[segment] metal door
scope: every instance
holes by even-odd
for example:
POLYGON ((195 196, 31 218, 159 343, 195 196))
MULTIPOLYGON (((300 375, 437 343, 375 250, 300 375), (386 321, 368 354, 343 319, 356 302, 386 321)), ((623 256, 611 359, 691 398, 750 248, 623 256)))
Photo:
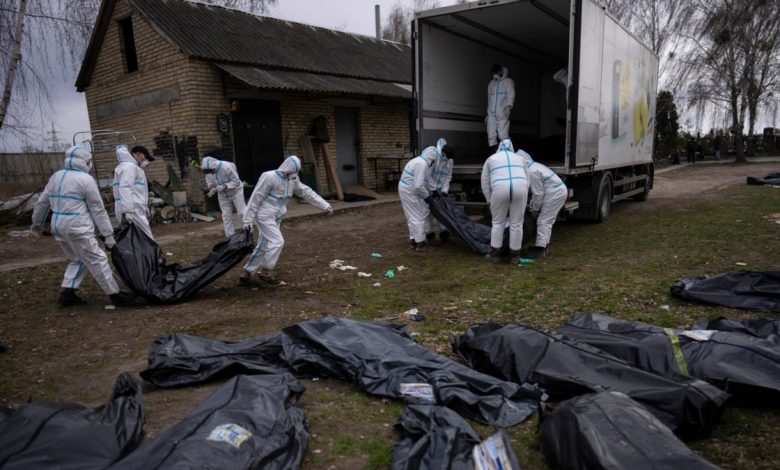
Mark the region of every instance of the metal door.
POLYGON ((284 159, 279 102, 260 100, 241 100, 240 105, 240 110, 232 113, 233 134, 236 163, 240 178, 254 185, 262 172, 278 168, 284 159))

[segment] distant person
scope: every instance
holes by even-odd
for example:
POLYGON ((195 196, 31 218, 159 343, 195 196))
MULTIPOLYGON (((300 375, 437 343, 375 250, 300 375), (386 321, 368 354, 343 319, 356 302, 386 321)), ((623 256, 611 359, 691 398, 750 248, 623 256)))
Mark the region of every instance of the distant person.
POLYGON ((721 148, 722 139, 720 135, 721 134, 717 134, 714 139, 713 143, 714 147, 714 155, 716 160, 720 160, 721 148))
POLYGON ((301 163, 297 156, 288 156, 277 170, 272 170, 262 173, 249 200, 243 218, 244 229, 251 231, 254 223, 259 228, 258 242, 249 260, 243 267, 244 271, 239 279, 240 284, 252 285, 251 275, 259 270, 257 278, 267 284, 276 285, 280 283, 273 274, 284 245, 284 239, 280 230, 281 222, 287 211, 287 204, 293 195, 300 197, 316 207, 333 214, 332 206, 308 186, 300 181, 299 174, 301 163))
POLYGON ((204 175, 209 192, 207 197, 212 197, 216 192, 221 211, 225 236, 229 237, 235 233, 233 216, 234 207, 240 220, 243 220, 246 204, 244 199, 243 184, 238 174, 236 166, 233 162, 219 160, 212 156, 207 155, 201 159, 200 168, 204 175))
POLYGON ((529 154, 521 150, 516 150, 517 154, 525 158, 526 162, 526 174, 529 181, 532 196, 528 204, 531 213, 536 215, 536 222, 537 230, 534 245, 529 251, 528 258, 541 258, 547 256, 547 248, 551 238, 552 228, 568 196, 568 189, 559 176, 546 166, 533 160, 529 154))
POLYGON ((96 181, 89 173, 92 166, 92 154, 82 147, 72 146, 65 152, 65 167, 52 175, 36 203, 33 210, 31 232, 36 235, 41 235, 43 224, 50 209, 52 213, 51 222, 51 231, 69 262, 61 285, 62 289, 58 298, 58 304, 63 307, 75 306, 87 303, 75 293, 88 270, 114 305, 126 305, 132 302, 134 294, 121 292, 110 268, 106 254, 99 246, 95 234, 95 225, 103 237, 106 248, 111 249, 115 244, 112 226, 101 197, 96 181))
POLYGON ((500 261, 500 253, 503 246, 504 232, 507 220, 509 220, 509 255, 514 260, 519 259, 523 236, 523 224, 529 187, 529 183, 526 173, 526 159, 515 153, 510 139, 504 139, 499 146, 498 152, 489 157, 484 164, 481 179, 481 185, 482 191, 489 206, 492 217, 491 250, 487 256, 488 260, 495 263, 500 261))
MULTIPOLYGON (((453 160, 455 153, 454 148, 448 144, 444 138, 439 138, 436 145, 438 156, 432 168, 426 183, 427 188, 434 197, 447 196, 452 178, 453 160)), ((428 224, 426 226, 426 238, 429 243, 435 238, 436 232, 438 232, 440 241, 444 244, 449 238, 449 233, 447 229, 440 224, 436 218, 430 215, 428 224)))
POLYGON ((695 163, 696 144, 696 140, 692 137, 691 136, 687 144, 687 162, 690 163, 695 163))
POLYGON ((427 185, 428 178, 434 164, 438 157, 439 153, 436 147, 431 146, 424 149, 420 155, 409 160, 403 170, 398 186, 399 197, 408 226, 410 244, 417 251, 427 251, 429 247, 426 242, 426 230, 430 213, 430 209, 426 200, 430 195, 427 185))
POLYGON ((488 99, 486 120, 488 140, 492 152, 499 142, 509 138, 510 115, 514 103, 515 95, 515 85, 513 80, 508 77, 508 68, 497 63, 491 68, 492 78, 488 85, 488 99))
POLYGON ((149 239, 154 240, 148 219, 149 213, 148 186, 145 169, 154 159, 146 148, 142 146, 135 146, 129 150, 126 145, 121 144, 116 147, 116 157, 119 163, 114 171, 113 188, 115 207, 115 216, 118 222, 124 221, 130 224, 135 224, 149 239))

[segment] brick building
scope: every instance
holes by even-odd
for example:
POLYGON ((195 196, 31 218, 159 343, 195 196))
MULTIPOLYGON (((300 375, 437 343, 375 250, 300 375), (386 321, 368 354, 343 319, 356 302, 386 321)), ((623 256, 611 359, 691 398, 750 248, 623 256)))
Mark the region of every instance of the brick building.
MULTIPOLYGON (((316 134, 330 139, 324 143, 315 140, 312 147, 316 166, 307 163, 304 181, 313 182, 321 192, 330 192, 323 159, 323 149, 334 162, 343 186, 359 184, 371 189, 384 190, 386 171, 395 170, 395 164, 374 168, 376 155, 403 154, 410 140, 411 56, 409 46, 356 35, 184 0, 104 0, 76 82, 77 89, 86 93, 91 128, 129 131, 158 158, 148 169, 148 180, 168 181, 166 162, 180 175, 188 189, 190 204, 197 207, 203 203, 201 174, 190 168, 190 162, 216 147, 222 147, 222 159, 236 161, 241 178, 254 185, 261 172, 278 167, 285 156, 294 154, 307 161, 302 136, 312 133, 315 120, 322 125, 316 134)), ((113 145, 95 145, 96 165, 99 179, 110 178, 115 164, 113 145)))

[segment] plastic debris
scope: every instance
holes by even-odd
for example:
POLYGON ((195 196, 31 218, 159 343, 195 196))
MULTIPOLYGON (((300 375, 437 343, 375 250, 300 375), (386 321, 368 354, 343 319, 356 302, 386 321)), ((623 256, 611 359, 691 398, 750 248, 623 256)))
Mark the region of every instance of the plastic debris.
POLYGON ((517 264, 524 265, 534 264, 535 260, 534 259, 524 258, 520 258, 517 264))
POLYGON ((356 274, 360 277, 365 278, 371 277, 372 275, 371 273, 359 272, 356 274))
POLYGON ((373 257, 377 258, 381 258, 384 256, 380 253, 378 252, 374 252, 370 255, 373 257))
POLYGON ((405 270, 408 269, 408 268, 402 265, 400 266, 399 267, 398 265, 397 270, 400 272, 405 270))
POLYGON ((190 212, 190 216, 194 219, 199 221, 210 222, 214 221, 216 217, 212 217, 199 214, 192 212, 190 212))
POLYGON ((28 229, 29 230, 17 231, 12 231, 7 233, 7 235, 11 237, 15 237, 28 238, 32 236, 32 232, 28 229))
POLYGON ((166 252, 166 256, 173 256, 173 253, 171 252, 166 252))
POLYGON ((381 287, 381 283, 377 282, 372 285, 374 287, 381 287))
POLYGON ((115 305, 111 304, 108 304, 104 306, 105 311, 106 310, 114 310, 116 308, 115 305))
POLYGON ((498 431, 474 447, 472 453, 473 461, 475 470, 489 470, 496 469, 519 470, 520 466, 512 450, 511 443, 508 436, 505 431, 498 431))
POLYGON ((747 263, 743 262, 736 262, 735 264, 738 266, 747 266, 747 263))
POLYGON ((349 270, 357 270, 357 268, 353 266, 343 264, 346 262, 344 260, 336 259, 335 259, 329 263, 329 267, 333 269, 338 269, 342 271, 349 270))
POLYGON ((392 269, 388 269, 385 274, 385 276, 389 279, 391 279, 395 277, 395 274, 393 270, 392 269))

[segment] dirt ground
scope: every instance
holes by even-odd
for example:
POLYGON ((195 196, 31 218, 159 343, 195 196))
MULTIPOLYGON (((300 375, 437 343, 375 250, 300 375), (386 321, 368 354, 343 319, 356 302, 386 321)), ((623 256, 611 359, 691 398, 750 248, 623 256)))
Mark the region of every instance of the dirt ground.
MULTIPOLYGON (((0 359, 17 379, 11 383, 0 381, 0 404, 19 404, 30 398, 77 402, 94 406, 106 401, 118 372, 127 371, 136 374, 145 368, 148 347, 158 336, 176 331, 228 340, 273 333, 288 324, 324 315, 348 316, 357 307, 339 288, 339 272, 329 268, 327 263, 336 258, 351 260, 357 254, 383 253, 384 257, 403 261, 413 256, 407 245, 406 226, 400 204, 392 203, 339 212, 332 217, 320 216, 286 220, 282 227, 286 243, 276 275, 288 284, 280 288, 247 288, 238 286, 239 269, 234 269, 187 301, 171 306, 150 305, 140 301, 133 308, 104 309, 107 300, 90 276, 86 277, 80 293, 90 302, 81 308, 61 309, 54 306, 64 265, 59 248, 51 236, 38 239, 0 236, 0 341, 9 349, 0 359), (324 285, 330 286, 327 292, 320 291, 324 285), (249 319, 243 312, 252 311, 249 319)), ((613 210, 650 210, 719 197, 716 189, 735 184, 744 184, 747 176, 761 177, 780 170, 779 161, 747 164, 698 164, 658 172, 648 200, 640 204, 615 203, 613 210)), ((216 388, 218 384, 183 389, 157 391, 145 385, 146 426, 147 440, 179 420, 216 388)), ((220 222, 153 226, 158 241, 170 261, 185 261, 203 256, 203 247, 220 241, 222 233, 220 222)), ((332 381, 306 381, 303 405, 327 407, 320 397, 326 391, 331 394, 350 393, 350 386, 332 381)), ((360 270, 378 273, 384 265, 365 256, 360 270)), ((373 427, 356 422, 344 424, 357 434, 375 432, 373 427)), ((349 460, 337 463, 338 468, 349 468, 349 460)), ((308 468, 321 468, 310 460, 308 468)), ((388 410, 370 410, 380 415, 388 410)), ((319 445, 315 435, 313 449, 319 445)), ((336 468, 329 464, 322 468, 336 468)))

